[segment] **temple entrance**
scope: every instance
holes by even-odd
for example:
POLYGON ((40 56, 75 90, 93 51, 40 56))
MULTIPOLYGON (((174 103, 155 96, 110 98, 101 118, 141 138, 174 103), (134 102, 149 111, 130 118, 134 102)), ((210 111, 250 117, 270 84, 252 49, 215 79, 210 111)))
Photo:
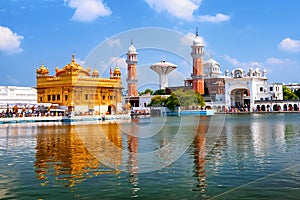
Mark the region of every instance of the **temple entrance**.
POLYGON ((107 114, 115 114, 116 112, 116 106, 111 104, 111 105, 108 106, 108 109, 107 114))
POLYGON ((240 109, 247 108, 249 111, 250 105, 250 91, 246 89, 235 89, 231 91, 231 107, 237 108, 240 109))

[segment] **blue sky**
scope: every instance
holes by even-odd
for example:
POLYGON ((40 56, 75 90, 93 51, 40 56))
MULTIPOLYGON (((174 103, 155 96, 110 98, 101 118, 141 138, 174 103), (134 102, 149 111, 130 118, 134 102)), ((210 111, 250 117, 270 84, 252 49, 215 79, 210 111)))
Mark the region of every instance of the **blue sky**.
POLYGON ((126 1, 116 0, 0 0, 0 66, 1 72, 0 85, 36 86, 35 71, 43 62, 49 69, 50 74, 54 74, 56 65, 61 68, 70 62, 72 53, 83 66, 100 69, 104 77, 108 75, 108 69, 117 63, 122 70, 124 82, 126 75, 125 55, 130 43, 131 37, 138 52, 138 71, 140 87, 158 82, 158 76, 149 69, 149 65, 164 59, 177 65, 177 70, 169 76, 169 85, 182 85, 184 78, 189 76, 191 72, 190 43, 195 35, 195 27, 199 28, 199 34, 205 42, 206 60, 211 54, 220 64, 223 72, 227 69, 231 70, 237 67, 248 68, 257 66, 266 69, 269 82, 294 82, 299 83, 300 59, 300 28, 299 24, 300 14, 300 0, 253 0, 249 1, 235 0, 130 0, 126 1), (163 33, 178 35, 178 45, 182 45, 183 51, 174 50, 175 37, 159 37, 160 27, 163 33), (96 63, 86 61, 96 52, 99 57, 96 63), (110 50, 104 49, 105 44, 109 46, 110 50), (149 34, 153 30, 157 33, 149 34), (104 56, 107 52, 112 54, 104 56))

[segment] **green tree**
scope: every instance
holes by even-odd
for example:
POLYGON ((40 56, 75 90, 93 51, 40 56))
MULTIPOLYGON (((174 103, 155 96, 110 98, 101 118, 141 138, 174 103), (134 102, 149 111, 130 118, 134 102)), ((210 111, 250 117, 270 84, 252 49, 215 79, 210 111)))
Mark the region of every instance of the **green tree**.
POLYGON ((205 106, 205 102, 203 97, 199 92, 192 90, 186 90, 180 89, 174 92, 174 93, 177 97, 180 103, 180 106, 191 106, 195 105, 203 107, 205 106))
POLYGON ((152 94, 155 95, 165 95, 166 94, 164 89, 159 89, 161 90, 157 90, 152 94))
POLYGON ((166 107, 170 109, 172 112, 174 111, 176 107, 180 106, 179 100, 178 99, 174 93, 170 93, 172 94, 166 99, 165 103, 166 107))
POLYGON ((300 89, 297 89, 295 92, 295 93, 298 97, 299 99, 300 97, 300 89))
POLYGON ((163 96, 158 95, 152 98, 150 104, 147 106, 165 106, 171 110, 173 112, 177 106, 199 106, 203 107, 205 106, 205 102, 203 96, 198 92, 193 91, 195 90, 188 90, 180 89, 173 92, 172 92, 170 96, 167 98, 161 97, 163 96))
POLYGON ((281 87, 283 88, 283 99, 286 100, 297 100, 298 98, 298 96, 290 89, 285 86, 281 87))
POLYGON ((145 89, 145 91, 141 92, 139 92, 139 94, 140 96, 145 94, 149 94, 152 95, 153 94, 153 90, 149 89, 150 88, 145 89))
POLYGON ((158 96, 153 96, 155 97, 151 98, 151 101, 149 105, 147 106, 160 106, 164 105, 164 104, 166 100, 167 99, 161 96, 157 95, 158 96))

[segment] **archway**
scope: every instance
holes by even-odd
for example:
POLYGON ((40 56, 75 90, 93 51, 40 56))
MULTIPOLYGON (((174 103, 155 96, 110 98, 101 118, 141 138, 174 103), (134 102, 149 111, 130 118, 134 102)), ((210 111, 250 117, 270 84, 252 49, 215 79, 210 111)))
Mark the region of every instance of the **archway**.
POLYGON ((238 88, 233 90, 232 90, 230 94, 231 101, 231 105, 232 107, 241 108, 246 108, 244 107, 250 108, 250 91, 248 89, 242 88, 238 88))
POLYGON ((297 104, 294 104, 294 111, 299 111, 299 108, 297 104))
POLYGON ((278 111, 281 111, 282 110, 281 106, 278 106, 278 111))
POLYGON ((261 111, 261 109, 260 105, 257 105, 257 111, 261 111))
POLYGON ((273 105, 273 109, 274 111, 278 111, 279 109, 279 108, 278 104, 274 104, 276 105, 273 105))
POLYGON ((287 111, 287 104, 284 104, 283 109, 283 111, 287 111))
POLYGON ((107 114, 111 114, 111 106, 108 106, 108 109, 107 114))
POLYGON ((115 114, 116 110, 116 109, 115 105, 112 104, 108 106, 108 112, 107 110, 108 114, 115 114))
POLYGON ((266 111, 266 106, 264 105, 262 105, 261 108, 262 111, 266 111))

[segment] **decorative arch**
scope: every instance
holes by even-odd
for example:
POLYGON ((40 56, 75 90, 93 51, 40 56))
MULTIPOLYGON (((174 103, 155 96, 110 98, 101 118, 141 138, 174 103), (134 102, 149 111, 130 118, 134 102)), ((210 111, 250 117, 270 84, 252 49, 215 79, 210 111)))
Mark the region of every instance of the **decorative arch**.
POLYGON ((246 106, 246 107, 250 108, 250 88, 245 84, 235 84, 230 87, 229 88, 229 93, 231 105, 233 107, 242 107, 246 106))
POLYGON ((264 105, 262 105, 261 108, 262 111, 266 111, 266 106, 264 105))

